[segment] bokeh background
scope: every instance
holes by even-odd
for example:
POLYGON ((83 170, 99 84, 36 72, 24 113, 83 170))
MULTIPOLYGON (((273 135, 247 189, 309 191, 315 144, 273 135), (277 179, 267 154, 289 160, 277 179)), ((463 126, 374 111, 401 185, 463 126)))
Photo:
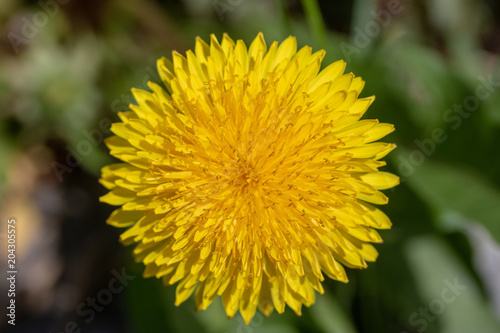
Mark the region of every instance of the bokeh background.
POLYGON ((95 0, 0 0, 0 216, 1 262, 0 328, 2 332, 314 332, 418 332, 489 333, 500 332, 500 99, 500 2, 496 0, 363 0, 347 1, 181 0, 95 0), (363 96, 377 95, 366 117, 395 124, 396 131, 385 139, 399 145, 389 156, 387 169, 401 176, 401 185, 387 192, 391 202, 384 209, 393 221, 393 229, 381 232, 385 244, 377 245, 381 257, 364 271, 348 269, 349 284, 325 280, 325 294, 299 318, 288 307, 285 313, 265 318, 259 313, 247 327, 239 315, 229 321, 218 298, 209 309, 195 314, 193 299, 175 308, 175 287, 164 288, 159 280, 141 278, 143 267, 131 260, 131 248, 118 243, 119 230, 104 223, 113 208, 97 201, 106 191, 97 183, 101 166, 113 162, 101 140, 109 134, 109 124, 134 101, 129 88, 145 88, 148 81, 159 82, 155 66, 156 58, 193 47, 196 35, 208 40, 210 32, 221 38, 223 32, 249 43, 261 30, 268 43, 295 35, 300 46, 327 49, 324 65, 341 58, 348 62, 347 70, 367 80, 363 96), (6 325, 7 218, 17 219, 17 259, 16 326, 6 325), (116 275, 123 276, 119 292, 116 275), (93 298, 98 300, 94 308, 90 305, 93 298))

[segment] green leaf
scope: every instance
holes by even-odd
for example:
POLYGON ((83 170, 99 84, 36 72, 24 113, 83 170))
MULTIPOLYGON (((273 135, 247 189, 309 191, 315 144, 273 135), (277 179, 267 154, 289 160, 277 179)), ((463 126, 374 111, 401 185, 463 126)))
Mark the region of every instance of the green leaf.
POLYGON ((437 323, 442 328, 438 331, 445 333, 453 333, 500 332, 500 326, 490 310, 473 278, 450 249, 438 238, 429 236, 413 239, 406 247, 406 253, 421 296, 422 306, 408 315, 408 325, 417 331, 421 332, 437 323))
POLYGON ((169 331, 168 318, 169 317, 166 305, 161 296, 162 290, 161 281, 154 279, 145 279, 138 275, 129 285, 125 290, 125 294, 127 301, 127 305, 129 313, 128 319, 134 329, 133 331, 138 333, 147 332, 165 332, 169 331))
POLYGON ((326 295, 321 295, 316 299, 316 303, 311 309, 310 313, 320 328, 326 333, 355 333, 356 331, 349 317, 344 312, 336 300, 326 295))
POLYGON ((411 165, 415 159, 411 154, 423 154, 423 152, 416 150, 410 153, 403 151, 401 147, 399 150, 400 154, 398 159, 400 174, 403 167, 410 175, 403 179, 421 198, 426 203, 440 213, 446 211, 454 210, 466 216, 483 224, 499 242, 500 240, 500 224, 498 218, 500 215, 500 192, 486 179, 467 170, 463 170, 457 167, 442 163, 438 163, 427 160, 421 166, 411 165))
POLYGON ((406 96, 408 115, 417 127, 428 132, 437 127, 442 125, 444 121, 442 111, 451 107, 460 96, 457 92, 461 92, 462 84, 450 71, 447 64, 437 52, 406 40, 402 39, 381 44, 380 57, 389 60, 392 66, 388 66, 388 71, 396 84, 394 88, 398 90, 401 95, 406 96))

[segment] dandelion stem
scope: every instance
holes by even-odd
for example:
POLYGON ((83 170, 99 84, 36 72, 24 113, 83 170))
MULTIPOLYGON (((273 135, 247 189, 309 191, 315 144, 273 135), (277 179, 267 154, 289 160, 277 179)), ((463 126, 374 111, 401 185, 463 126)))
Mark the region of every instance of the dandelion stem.
POLYGON ((306 17, 309 26, 312 31, 315 41, 317 47, 324 49, 326 48, 326 29, 321 13, 320 8, 316 0, 302 0, 302 5, 305 12, 306 17))

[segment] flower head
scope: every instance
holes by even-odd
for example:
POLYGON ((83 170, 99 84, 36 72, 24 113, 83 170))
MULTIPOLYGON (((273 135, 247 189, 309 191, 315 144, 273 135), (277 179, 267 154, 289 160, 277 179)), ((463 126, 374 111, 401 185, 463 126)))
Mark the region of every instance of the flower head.
POLYGON ((198 37, 194 52, 188 50, 185 56, 173 51, 173 61, 163 58, 158 61, 158 70, 166 89, 150 81, 151 92, 132 89, 138 105, 130 105, 130 111, 120 113, 121 122, 112 125, 113 136, 106 141, 112 155, 124 162, 103 167, 101 183, 110 190, 100 201, 119 206, 107 220, 110 225, 129 228, 120 236, 124 244, 139 243, 133 252, 137 259, 146 265, 144 276, 162 278, 166 285, 177 283, 175 304, 183 303, 195 290, 196 309, 206 309, 217 295, 221 295, 227 315, 231 317, 239 310, 248 324, 258 308, 267 316, 275 309, 282 314, 286 303, 300 316, 302 304, 309 306, 315 302, 315 291, 323 293, 324 274, 333 279, 348 282, 344 267, 363 268, 379 254, 371 244, 383 242, 375 229, 391 228, 386 215, 370 204, 386 204, 388 199, 379 190, 398 185, 398 177, 377 169, 386 164, 380 160, 394 148, 393 144, 374 142, 394 130, 393 126, 373 120, 360 120, 375 97, 359 98, 365 82, 351 73, 344 74, 345 62, 338 61, 319 71, 325 51, 312 52, 308 45, 297 51, 296 38, 290 37, 279 45, 275 41, 268 49, 260 32, 248 49, 240 39, 236 43, 225 34, 220 44, 212 34, 210 46, 198 37))

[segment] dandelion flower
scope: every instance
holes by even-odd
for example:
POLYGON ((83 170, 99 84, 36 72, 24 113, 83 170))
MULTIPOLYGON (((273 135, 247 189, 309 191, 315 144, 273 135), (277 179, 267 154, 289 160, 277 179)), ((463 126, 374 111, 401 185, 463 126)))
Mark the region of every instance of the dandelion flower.
POLYGON ((398 176, 377 170, 386 163, 380 160, 396 146, 376 141, 394 130, 393 125, 360 119, 373 101, 374 97, 359 98, 365 82, 351 73, 344 74, 345 62, 340 60, 320 70, 325 51, 312 52, 308 45, 297 51, 296 38, 290 37, 280 44, 273 42, 268 49, 260 32, 248 49, 242 40, 235 42, 226 34, 220 44, 213 34, 209 45, 198 37, 194 50, 182 55, 174 51, 171 61, 165 58, 158 59, 158 70, 165 88, 149 81, 150 91, 131 89, 138 105, 130 105, 130 111, 120 113, 121 122, 112 124, 113 135, 106 142, 111 154, 124 162, 103 167, 101 182, 110 192, 100 198, 102 202, 118 206, 107 221, 110 225, 127 229, 119 239, 125 244, 138 243, 133 252, 137 261, 145 263, 144 276, 161 278, 166 286, 177 283, 175 305, 184 302, 194 291, 196 309, 206 309, 217 295, 221 296, 228 318, 239 311, 247 324, 258 309, 267 316, 275 309, 282 314, 286 304, 300 316, 302 305, 309 306, 315 302, 315 291, 323 294, 324 275, 342 282, 348 282, 344 267, 364 268, 379 255, 371 243, 383 242, 376 230, 391 228, 388 216, 370 204, 387 204, 388 198, 379 191, 398 185, 398 176))

